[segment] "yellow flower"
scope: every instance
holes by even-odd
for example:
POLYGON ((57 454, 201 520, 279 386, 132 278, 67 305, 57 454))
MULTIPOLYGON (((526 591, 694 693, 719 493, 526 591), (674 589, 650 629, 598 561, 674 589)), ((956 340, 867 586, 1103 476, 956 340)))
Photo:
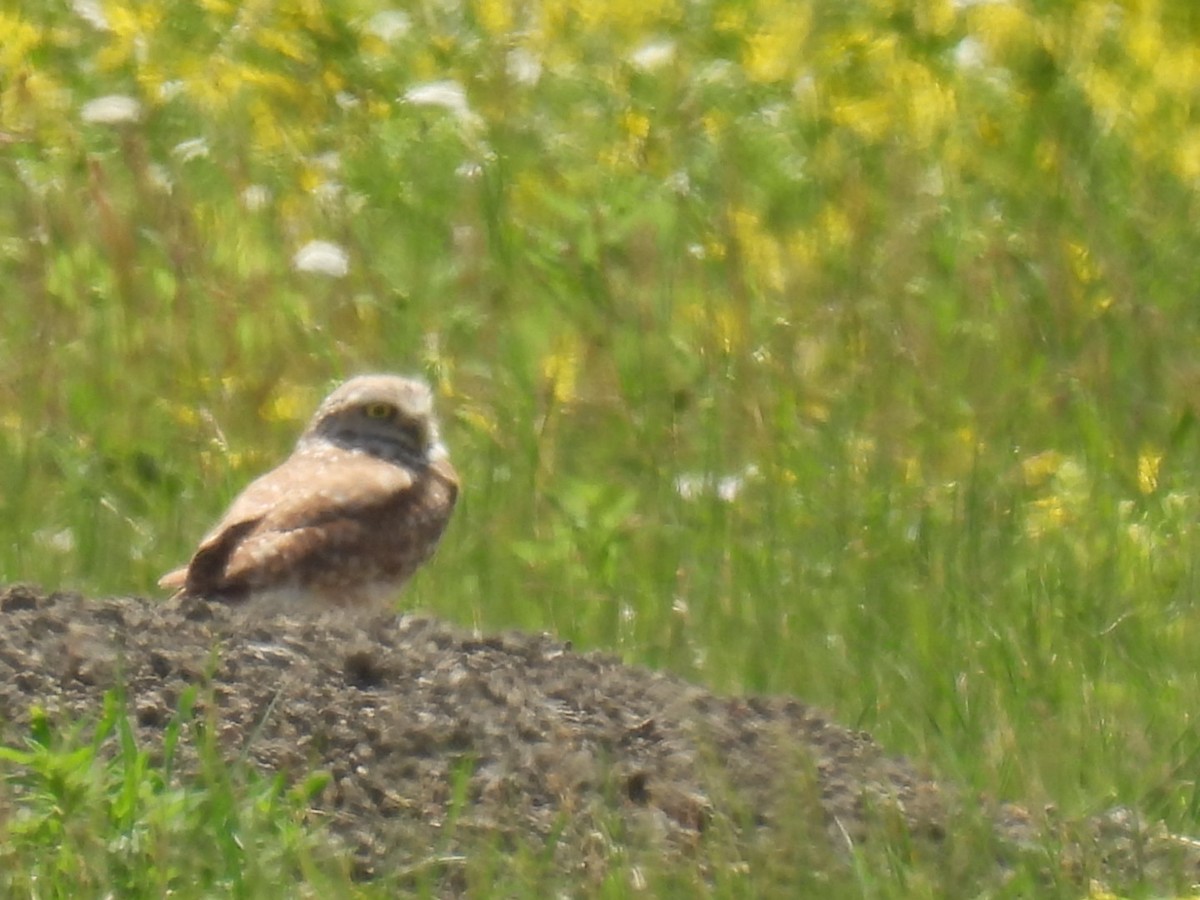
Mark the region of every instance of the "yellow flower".
POLYGON ((1153 70, 1157 86, 1166 93, 1181 98, 1189 98, 1200 75, 1200 51, 1189 43, 1181 47, 1172 47, 1164 49, 1156 58, 1153 70))
POLYGON ((886 135, 895 118, 893 97, 877 95, 872 97, 843 99, 834 103, 831 117, 834 123, 847 129, 866 141, 873 142, 880 140, 886 135))
POLYGON ((110 71, 124 65, 132 59, 142 61, 139 57, 145 54, 146 45, 161 27, 165 13, 163 7, 153 4, 142 4, 137 10, 125 5, 110 4, 104 9, 109 26, 110 41, 97 56, 97 64, 103 70, 110 71))
POLYGON ((500 429, 496 418, 490 411, 479 405, 468 402, 458 406, 455 415, 456 420, 462 422, 475 431, 494 439, 498 438, 500 434, 500 429))
POLYGON ((278 150, 287 143, 286 135, 275 109, 270 103, 260 97, 253 100, 249 105, 249 109, 253 125, 254 146, 260 151, 267 152, 278 150))
POLYGON ((1035 159, 1038 167, 1041 171, 1052 174, 1060 171, 1062 153, 1060 144, 1055 139, 1048 138, 1038 141, 1035 150, 1035 159))
POLYGON ((1032 538, 1040 538, 1053 531, 1059 530, 1070 518, 1068 510, 1061 497, 1052 495, 1034 501, 1028 505, 1024 526, 1025 534, 1032 538))
POLYGON ((621 127, 628 135, 639 140, 644 140, 650 132, 650 119, 643 114, 628 109, 621 116, 621 127))
POLYGON ((758 214, 752 210, 741 209, 731 212, 732 231, 743 259, 750 274, 774 291, 782 290, 784 286, 783 262, 779 244, 773 233, 764 227, 758 214))
POLYGON ((1066 241, 1066 248, 1067 254, 1073 274, 1078 282, 1083 285, 1093 284, 1099 277, 1097 269, 1092 259, 1087 246, 1076 241, 1066 241))
POLYGON ((1192 127, 1179 136, 1173 154, 1172 162, 1177 175, 1183 180, 1190 183, 1194 183, 1200 179, 1200 128, 1192 127))
POLYGON ((572 402, 576 397, 576 389, 579 366, 579 340, 575 334, 563 334, 555 343, 555 348, 542 360, 542 376, 548 382, 552 396, 558 405, 572 402))
POLYGON ((1124 45, 1132 60, 1146 68, 1153 68, 1165 50, 1161 24, 1156 15, 1143 15, 1135 17, 1132 25, 1125 37, 1124 45))
POLYGON ((1054 450, 1048 450, 1022 460, 1021 466, 1023 478, 1026 485, 1032 487, 1040 485, 1058 473, 1066 458, 1062 453, 1054 450))
POLYGON ((868 470, 876 455, 877 445, 875 438, 867 435, 859 434, 854 434, 847 440, 847 447, 850 460, 850 465, 853 470, 860 473, 868 470))
POLYGON ((920 147, 928 147, 956 113, 956 99, 952 89, 938 80, 925 66, 914 63, 909 63, 894 67, 893 86, 894 92, 906 98, 906 108, 910 135, 920 147))
POLYGON ((748 78, 753 81, 766 83, 782 81, 794 76, 796 68, 804 59, 801 50, 807 38, 810 26, 810 14, 807 7, 790 7, 781 20, 750 35, 746 40, 746 46, 742 61, 748 78))
POLYGON ((506 34, 512 30, 514 22, 512 4, 507 0, 478 0, 475 4, 475 14, 483 29, 491 34, 506 34))
POLYGON ((713 27, 717 33, 739 35, 745 31, 746 23, 746 11, 742 6, 724 5, 716 14, 713 27))
POLYGON ((256 42, 262 47, 274 51, 295 62, 304 63, 308 62, 310 57, 310 49, 296 39, 295 33, 278 29, 261 29, 255 35, 256 42))
POLYGON ((987 3, 973 7, 972 12, 973 29, 987 48, 1002 57, 1015 50, 1022 49, 1039 42, 1035 22, 1021 7, 1013 3, 987 3))
POLYGON ((908 484, 921 484, 923 480, 922 474, 922 467, 920 457, 913 455, 907 455, 902 458, 903 480, 908 484))
POLYGON ((4 40, 0 44, 0 70, 10 71, 27 62, 29 52, 41 44, 43 37, 42 31, 19 18, 6 13, 0 13, 0 34, 4 34, 4 40))
POLYGON ((926 0, 915 5, 915 19, 918 26, 924 33, 936 35, 946 35, 954 26, 956 15, 955 4, 949 0, 926 0))
POLYGON ((843 209, 838 205, 830 203, 823 208, 818 217, 818 232, 825 248, 843 249, 851 243, 853 236, 853 225, 843 209))
POLYGON ((1137 474, 1138 489, 1145 495, 1153 492, 1158 488, 1160 470, 1163 454, 1149 450, 1143 450, 1138 459, 1137 474))
POLYGON ((272 397, 259 409, 260 416, 265 420, 271 422, 294 422, 305 418, 312 407, 312 399, 310 392, 294 384, 283 384, 274 392, 272 397))
POLYGON ((743 344, 743 326, 739 316, 728 304, 707 302, 689 304, 682 309, 684 320, 694 324, 706 340, 712 339, 723 352, 730 353, 743 344))
POLYGON ((1129 119, 1128 88, 1109 71, 1094 66, 1086 69, 1081 76, 1081 85, 1084 92, 1101 122, 1110 127, 1129 119))

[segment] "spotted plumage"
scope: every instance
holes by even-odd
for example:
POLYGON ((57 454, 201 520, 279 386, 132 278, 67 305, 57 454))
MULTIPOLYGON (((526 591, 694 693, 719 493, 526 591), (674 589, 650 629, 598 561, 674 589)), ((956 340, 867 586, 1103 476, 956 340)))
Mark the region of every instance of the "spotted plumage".
POLYGON ((188 565, 165 575, 158 583, 179 597, 197 596, 230 601, 269 602, 286 606, 351 607, 375 606, 393 598, 415 571, 433 554, 457 500, 458 477, 440 440, 429 387, 420 380, 390 375, 365 375, 344 383, 324 400, 286 461, 250 484, 201 543, 188 565))

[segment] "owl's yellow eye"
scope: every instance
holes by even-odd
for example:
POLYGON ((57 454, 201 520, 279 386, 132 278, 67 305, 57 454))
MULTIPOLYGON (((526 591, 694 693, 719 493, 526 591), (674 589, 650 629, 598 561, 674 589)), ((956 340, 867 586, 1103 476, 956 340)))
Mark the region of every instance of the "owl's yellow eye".
POLYGON ((396 412, 395 407, 390 404, 381 402, 367 404, 364 411, 369 418, 380 419, 384 419, 392 417, 396 412))

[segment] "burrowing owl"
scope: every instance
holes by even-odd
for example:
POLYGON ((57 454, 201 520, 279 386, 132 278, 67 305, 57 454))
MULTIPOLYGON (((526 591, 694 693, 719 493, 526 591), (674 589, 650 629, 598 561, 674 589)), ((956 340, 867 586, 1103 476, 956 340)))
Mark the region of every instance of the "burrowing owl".
POLYGON ((455 505, 459 481, 439 438, 431 392, 423 381, 390 375, 369 375, 352 378, 332 392, 319 407, 291 454, 281 465, 252 482, 202 541, 188 565, 164 576, 158 584, 179 596, 198 596, 231 601, 250 600, 275 604, 349 607, 377 604, 394 596, 416 569, 432 555, 455 505))

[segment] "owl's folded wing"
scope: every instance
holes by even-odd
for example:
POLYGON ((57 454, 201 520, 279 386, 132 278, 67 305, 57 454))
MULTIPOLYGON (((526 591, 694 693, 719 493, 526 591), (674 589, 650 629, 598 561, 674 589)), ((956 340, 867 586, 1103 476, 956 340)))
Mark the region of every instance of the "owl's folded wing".
POLYGON ((291 568, 320 549, 355 541, 370 524, 371 509, 387 504, 403 503, 403 496, 412 490, 415 481, 412 471, 374 459, 346 454, 342 459, 303 461, 293 458, 250 484, 218 524, 204 539, 187 567, 164 576, 159 585, 195 595, 236 597, 261 585, 283 580, 291 568))

